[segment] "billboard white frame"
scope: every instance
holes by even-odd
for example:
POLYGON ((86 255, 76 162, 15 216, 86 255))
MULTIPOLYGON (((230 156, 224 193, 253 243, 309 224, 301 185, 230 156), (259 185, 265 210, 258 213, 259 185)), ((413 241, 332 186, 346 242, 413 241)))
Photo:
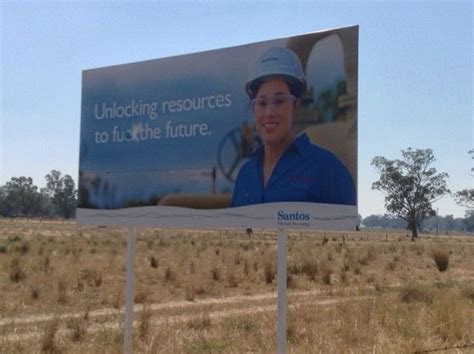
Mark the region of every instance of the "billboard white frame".
POLYGON ((328 150, 340 160, 351 174, 356 192, 357 188, 357 109, 358 65, 358 26, 353 26, 205 52, 83 71, 79 197, 83 202, 87 195, 89 204, 95 192, 95 205, 80 203, 76 213, 79 224, 107 225, 212 228, 273 228, 347 230, 354 229, 358 223, 357 204, 349 205, 291 201, 257 204, 231 208, 207 208, 228 202, 232 184, 223 177, 225 171, 217 169, 209 162, 187 169, 185 165, 176 167, 171 163, 163 163, 162 170, 148 170, 141 165, 156 166, 166 159, 157 160, 154 151, 181 149, 170 161, 188 162, 186 145, 194 155, 198 145, 221 146, 226 132, 240 125, 243 112, 247 111, 247 120, 252 118, 243 88, 252 63, 267 49, 276 46, 290 48, 299 56, 307 76, 317 77, 313 86, 307 85, 311 92, 325 89, 318 86, 320 82, 329 81, 314 66, 330 65, 326 71, 333 72, 333 77, 344 75, 344 93, 336 97, 335 104, 342 113, 338 117, 333 111, 331 117, 314 104, 312 109, 305 107, 304 112, 296 120, 300 126, 295 133, 308 133, 312 142, 328 150), (196 83, 197 72, 204 77, 205 84, 192 89, 193 97, 215 97, 206 100, 209 117, 220 109, 229 115, 218 121, 214 117, 204 121, 202 112, 185 112, 189 105, 184 97, 191 97, 189 93, 165 97, 157 87, 181 89, 190 76, 196 83), (195 133, 200 136, 200 142, 183 139, 178 149, 164 138, 164 133, 170 135, 169 126, 188 123, 197 127, 195 133), (166 182, 178 180, 181 170, 192 177, 179 187, 172 185, 168 194, 161 191, 155 206, 150 204, 152 190, 160 176, 166 182), (203 194, 202 190, 185 189, 202 184, 209 180, 209 192, 203 194), (124 202, 127 191, 141 189, 131 202, 124 202), (101 133, 107 132, 108 142, 102 142, 101 133), (316 49, 327 54, 313 58, 316 49), (195 208, 196 204, 206 204, 205 209, 195 208), (149 92, 160 92, 156 100, 149 92), (131 170, 120 170, 120 166, 131 166, 131 170), (221 134, 219 139, 211 141, 211 136, 221 134), (210 82, 217 83, 209 89, 205 86, 210 82), (136 196, 140 193, 148 193, 148 197, 136 196), (114 145, 110 150, 105 149, 106 145, 114 145), (172 165, 172 172, 166 169, 172 165))

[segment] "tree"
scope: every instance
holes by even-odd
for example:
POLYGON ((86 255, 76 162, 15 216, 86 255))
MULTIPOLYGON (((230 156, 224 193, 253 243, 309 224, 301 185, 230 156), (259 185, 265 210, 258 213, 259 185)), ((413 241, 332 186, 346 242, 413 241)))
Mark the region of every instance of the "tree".
POLYGON ((74 182, 71 176, 67 175, 61 176, 61 172, 52 169, 51 172, 45 176, 47 183, 46 187, 44 191, 48 194, 51 199, 52 203, 56 210, 56 213, 67 219, 73 216, 75 211, 77 200, 77 193, 74 182))
POLYGON ((468 209, 474 209, 474 189, 470 188, 472 189, 466 189, 459 191, 454 194, 454 196, 456 203, 467 208, 468 209))
POLYGON ((24 217, 39 216, 41 213, 41 204, 42 200, 41 195, 38 191, 38 187, 34 185, 31 177, 22 177, 12 177, 10 181, 6 183, 6 185, 1 187, 0 196, 1 201, 0 208, 0 213, 4 216, 26 216, 24 217))
POLYGON ((398 217, 390 215, 385 214, 383 215, 371 215, 367 217, 363 220, 363 225, 369 228, 402 229, 405 225, 405 221, 398 217))
POLYGON ((465 215, 464 219, 463 219, 466 230, 470 232, 474 232, 474 210, 468 210, 465 215))
MULTIPOLYGON (((474 188, 466 189, 457 192, 453 195, 456 203, 467 208, 465 215, 465 224, 468 231, 474 231, 474 188)), ((471 155, 471 159, 474 159, 474 148, 467 153, 471 155)), ((471 172, 474 172, 474 167, 471 167, 471 172)), ((474 176, 472 173, 471 176, 474 176)))
MULTIPOLYGON (((458 204, 465 207, 469 210, 473 210, 474 208, 474 189, 470 188, 472 189, 466 189, 459 191, 458 192, 454 194, 454 198, 457 204, 458 204)), ((471 159, 474 159, 474 149, 473 149, 468 152, 471 156, 471 159)), ((470 172, 474 172, 474 167, 472 167, 470 172)))
POLYGON ((40 205, 41 207, 40 212, 40 216, 43 217, 50 218, 56 216, 56 212, 51 198, 46 188, 41 188, 40 193, 41 202, 40 205))
POLYGON ((0 215, 2 216, 6 216, 8 215, 7 198, 8 193, 6 187, 7 186, 0 186, 0 215))
POLYGON ((372 184, 372 189, 379 190, 386 194, 385 201, 385 206, 388 212, 403 219, 408 223, 407 228, 411 230, 413 240, 418 237, 418 229, 422 221, 436 212, 431 208, 431 204, 449 192, 446 182, 448 175, 447 173, 437 173, 436 169, 431 166, 435 159, 432 149, 418 149, 414 150, 410 148, 406 150, 402 150, 402 159, 389 160, 381 156, 374 157, 371 164, 374 166, 380 175, 380 179, 372 184))
POLYGON ((436 230, 445 232, 456 231, 461 231, 459 232, 465 231, 465 219, 461 218, 456 218, 452 215, 441 216, 437 216, 429 217, 423 221, 421 225, 423 229, 431 231, 436 230))

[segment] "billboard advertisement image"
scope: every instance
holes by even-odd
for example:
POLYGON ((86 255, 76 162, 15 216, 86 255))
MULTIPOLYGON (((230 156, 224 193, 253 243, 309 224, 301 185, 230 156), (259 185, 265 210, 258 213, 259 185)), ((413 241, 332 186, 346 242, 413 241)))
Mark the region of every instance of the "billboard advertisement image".
POLYGON ((357 224, 357 130, 358 26, 353 26, 198 53, 87 70, 83 71, 82 82, 78 221, 83 224, 104 225, 207 227, 229 228, 240 227, 354 229, 357 224))

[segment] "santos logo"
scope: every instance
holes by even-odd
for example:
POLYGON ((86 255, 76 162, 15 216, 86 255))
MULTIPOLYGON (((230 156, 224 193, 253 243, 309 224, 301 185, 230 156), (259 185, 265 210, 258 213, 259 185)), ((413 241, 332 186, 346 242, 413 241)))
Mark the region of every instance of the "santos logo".
POLYGON ((309 221, 310 219, 310 214, 308 213, 301 213, 297 212, 287 213, 281 210, 277 212, 278 217, 277 220, 292 221, 309 221))

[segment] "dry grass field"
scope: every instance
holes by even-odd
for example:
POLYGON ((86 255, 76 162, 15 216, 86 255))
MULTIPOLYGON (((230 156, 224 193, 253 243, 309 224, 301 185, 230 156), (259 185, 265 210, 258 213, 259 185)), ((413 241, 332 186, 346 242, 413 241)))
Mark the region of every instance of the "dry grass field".
MULTIPOLYGON (((474 352, 474 237, 458 235, 422 235, 416 243, 400 233, 362 231, 350 233, 293 231, 288 234, 288 352, 293 353, 366 353, 421 352, 444 348, 455 348, 452 352, 474 352)), ((144 353, 240 353, 245 352, 274 353, 276 344, 276 236, 274 232, 256 231, 249 239, 244 231, 215 231, 139 229, 136 234, 134 351, 144 353)), ((0 353, 121 353, 123 343, 122 327, 124 299, 126 241, 125 230, 115 228, 78 227, 75 223, 0 219, 0 353)))

